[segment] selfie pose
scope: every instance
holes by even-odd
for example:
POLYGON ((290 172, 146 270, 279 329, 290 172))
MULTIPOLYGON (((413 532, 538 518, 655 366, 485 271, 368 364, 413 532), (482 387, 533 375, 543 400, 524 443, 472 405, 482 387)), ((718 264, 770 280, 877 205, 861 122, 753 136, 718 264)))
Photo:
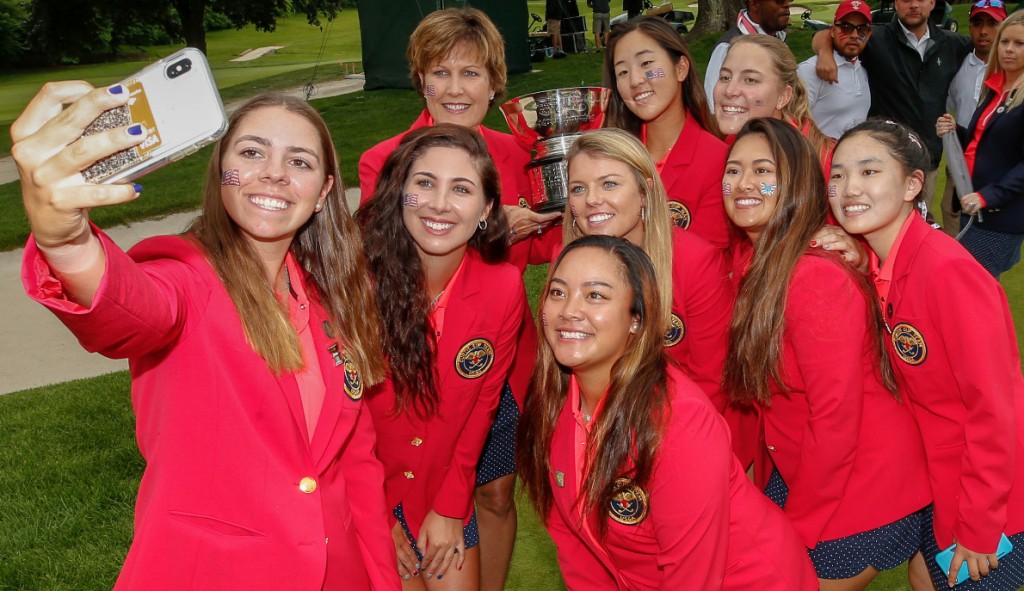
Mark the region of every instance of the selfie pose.
POLYGON ((997 282, 953 238, 933 229, 913 210, 931 160, 922 138, 904 126, 888 120, 870 119, 846 132, 838 143, 830 180, 830 202, 835 216, 849 233, 863 236, 871 250, 871 274, 885 323, 888 353, 923 439, 935 509, 926 513, 922 532, 924 563, 912 564, 927 585, 926 565, 939 589, 953 585, 963 564, 971 580, 956 589, 1010 590, 1024 585, 1024 387, 1015 332, 1006 297, 997 282), (936 554, 956 544, 948 569, 937 564, 936 554), (998 551, 1004 534, 1016 548, 1005 557, 998 551))
POLYGON ((737 272, 742 274, 730 329, 730 345, 722 384, 734 403, 757 405, 761 448, 755 464, 755 482, 786 512, 807 548, 824 590, 864 589, 879 572, 901 565, 918 552, 922 511, 931 501, 920 435, 906 405, 898 399, 894 375, 885 353, 881 316, 866 278, 836 255, 809 246, 812 237, 826 222, 825 186, 813 148, 793 127, 774 118, 756 118, 744 125, 731 148, 722 181, 727 215, 750 243, 751 258, 737 272))
POLYGON ((652 264, 642 250, 623 238, 589 235, 568 245, 552 265, 540 302, 540 329, 544 336, 521 427, 520 441, 532 442, 517 449, 523 485, 557 546, 559 565, 567 587, 574 590, 647 589, 774 589, 791 591, 817 588, 817 582, 798 537, 782 513, 754 488, 730 449, 728 426, 703 393, 683 372, 668 364, 663 351, 666 326, 652 264))
POLYGON ((86 349, 129 361, 138 446, 145 463, 136 506, 134 536, 115 590, 248 589, 259 590, 398 589, 385 504, 380 496, 365 493, 383 487, 383 469, 373 452, 376 440, 370 414, 363 408, 366 389, 384 378, 372 292, 357 230, 345 206, 334 148, 323 120, 303 101, 281 95, 262 95, 247 102, 231 117, 230 130, 215 148, 206 177, 201 214, 184 235, 146 239, 126 254, 88 220, 89 209, 139 199, 141 186, 86 184, 79 171, 103 157, 146 140, 144 126, 120 127, 79 139, 84 129, 105 110, 128 103, 124 86, 94 89, 81 81, 47 84, 11 127, 26 212, 33 232, 25 251, 22 274, 26 293, 50 309, 75 334, 86 349))
POLYGON ((481 556, 474 504, 477 473, 510 472, 513 444, 506 439, 499 442, 507 453, 480 457, 491 427, 500 404, 515 406, 506 384, 526 306, 522 279, 516 267, 505 263, 507 224, 498 200, 498 173, 480 136, 462 126, 440 124, 411 131, 385 161, 374 195, 356 214, 363 233, 379 311, 384 349, 390 364, 389 378, 367 396, 378 432, 378 454, 386 468, 384 495, 393 514, 391 529, 404 589, 480 589, 481 556))
POLYGON ((728 224, 723 209, 719 183, 727 146, 721 141, 717 123, 711 115, 694 69, 687 44, 665 19, 658 17, 641 17, 616 26, 609 40, 609 50, 604 59, 605 86, 611 89, 605 126, 624 129, 640 139, 650 153, 663 182, 674 224, 692 231, 721 250, 729 246, 728 224))

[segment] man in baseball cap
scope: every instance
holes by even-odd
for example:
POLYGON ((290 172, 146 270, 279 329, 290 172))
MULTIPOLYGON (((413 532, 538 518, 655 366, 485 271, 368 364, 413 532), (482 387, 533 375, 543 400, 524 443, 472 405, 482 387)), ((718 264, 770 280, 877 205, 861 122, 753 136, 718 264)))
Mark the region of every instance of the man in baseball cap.
POLYGON ((838 83, 830 84, 820 79, 816 74, 817 56, 813 56, 799 65, 798 72, 805 85, 814 120, 825 135, 837 138, 847 129, 865 120, 871 104, 867 73, 858 59, 872 33, 870 8, 866 0, 845 0, 837 7, 833 24, 830 29, 834 59, 838 68, 838 83))

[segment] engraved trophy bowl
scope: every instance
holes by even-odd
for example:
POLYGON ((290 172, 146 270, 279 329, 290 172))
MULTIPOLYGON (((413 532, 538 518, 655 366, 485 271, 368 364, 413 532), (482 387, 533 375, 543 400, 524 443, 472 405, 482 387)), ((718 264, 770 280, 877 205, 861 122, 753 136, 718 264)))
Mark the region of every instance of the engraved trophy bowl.
POLYGON ((534 156, 527 168, 534 201, 533 210, 542 213, 564 210, 568 195, 566 154, 581 133, 602 127, 604 116, 604 100, 607 89, 596 87, 579 87, 548 90, 520 96, 506 102, 500 107, 513 135, 534 156))

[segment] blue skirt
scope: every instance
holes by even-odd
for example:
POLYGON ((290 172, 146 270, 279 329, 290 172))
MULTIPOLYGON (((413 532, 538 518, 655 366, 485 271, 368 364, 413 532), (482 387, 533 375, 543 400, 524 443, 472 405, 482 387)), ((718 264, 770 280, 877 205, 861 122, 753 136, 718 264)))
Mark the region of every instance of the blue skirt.
POLYGON ((516 472, 515 457, 516 437, 520 416, 520 411, 507 381, 502 390, 496 416, 485 443, 477 468, 476 486, 480 486, 499 478, 516 472))
MULTIPOLYGON (((957 591, 1014 591, 1024 587, 1024 531, 1008 537, 1014 547, 1011 552, 999 560, 999 567, 990 571, 989 576, 984 576, 977 583, 969 579, 953 588, 957 591)), ((922 528, 921 536, 922 540, 921 550, 925 558, 932 581, 940 589, 948 589, 947 576, 936 563, 935 556, 940 552, 934 535, 933 524, 933 512, 931 507, 925 510, 925 515, 921 522, 922 528)))
MULTIPOLYGON (((412 533, 404 516, 403 508, 401 502, 394 508, 393 513, 395 517, 400 524, 416 555, 419 561, 423 561, 423 554, 418 547, 416 540, 412 533)), ((479 535, 475 510, 469 522, 464 525, 464 542, 466 550, 479 544, 479 535)))
MULTIPOLYGON (((823 579, 846 579, 856 576, 870 566, 879 571, 889 570, 909 560, 919 549, 921 542, 921 523, 927 509, 922 509, 894 522, 867 531, 836 539, 817 542, 815 549, 809 549, 808 553, 819 577, 823 579)), ((777 470, 774 471, 763 493, 783 509, 788 495, 788 488, 777 470)))

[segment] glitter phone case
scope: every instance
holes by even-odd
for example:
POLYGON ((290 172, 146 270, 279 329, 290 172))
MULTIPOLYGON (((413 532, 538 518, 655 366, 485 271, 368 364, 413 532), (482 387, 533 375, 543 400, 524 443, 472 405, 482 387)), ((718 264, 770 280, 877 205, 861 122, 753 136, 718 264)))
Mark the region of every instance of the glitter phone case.
POLYGON ((130 96, 128 104, 105 112, 90 124, 82 134, 89 135, 108 129, 140 123, 147 129, 146 139, 139 145, 113 154, 99 161, 82 171, 83 178, 92 183, 115 183, 135 179, 194 152, 218 139, 227 129, 227 118, 214 80, 204 55, 195 48, 185 48, 147 67, 121 82, 130 96))

